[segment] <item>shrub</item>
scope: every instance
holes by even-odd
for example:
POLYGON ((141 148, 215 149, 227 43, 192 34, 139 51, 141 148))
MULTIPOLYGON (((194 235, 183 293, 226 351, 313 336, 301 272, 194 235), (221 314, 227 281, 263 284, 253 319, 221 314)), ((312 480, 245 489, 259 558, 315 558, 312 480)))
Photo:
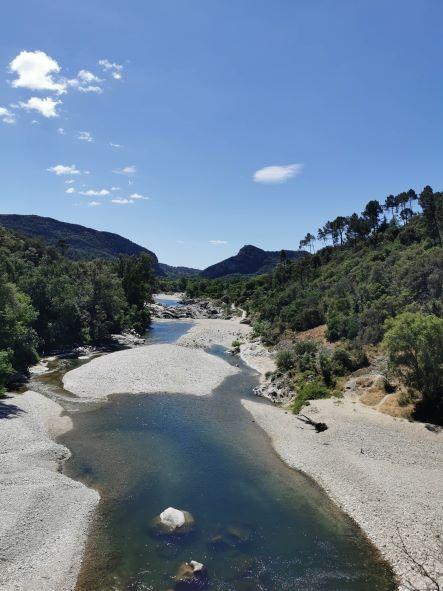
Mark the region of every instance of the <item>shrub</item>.
POLYGON ((295 359, 294 352, 289 349, 282 349, 277 353, 276 360, 276 364, 279 371, 285 372, 289 371, 294 368, 295 364, 295 359))
POLYGON ((299 390, 296 398, 292 404, 291 409, 294 414, 298 414, 304 405, 309 404, 309 400, 322 399, 330 397, 331 393, 329 389, 318 378, 304 383, 299 390))
POLYGON ((416 406, 416 414, 417 418, 434 421, 443 425, 443 320, 433 315, 427 315, 420 313, 405 312, 392 319, 388 320, 384 326, 388 329, 382 343, 397 374, 407 387, 413 388, 423 396, 416 406))
POLYGON ((8 380, 14 372, 14 370, 10 360, 10 354, 6 351, 2 350, 4 351, 0 351, 0 398, 5 394, 5 385, 7 384, 8 380))

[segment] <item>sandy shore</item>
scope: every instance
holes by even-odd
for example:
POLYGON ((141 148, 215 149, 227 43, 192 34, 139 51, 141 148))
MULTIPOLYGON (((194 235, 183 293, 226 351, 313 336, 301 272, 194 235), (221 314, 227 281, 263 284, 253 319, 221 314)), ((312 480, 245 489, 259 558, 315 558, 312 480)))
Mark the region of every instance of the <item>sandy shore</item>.
POLYGON ((318 434, 290 413, 272 405, 257 401, 243 400, 242 404, 271 438, 274 448, 287 464, 307 474, 317 481, 337 504, 357 522, 393 567, 402 584, 401 589, 436 589, 414 571, 412 562, 401 547, 400 532, 408 551, 420 562, 424 563, 430 571, 443 573, 443 568, 435 565, 443 550, 435 535, 443 536, 443 433, 429 432, 423 424, 413 423, 381 414, 350 397, 340 401, 327 400, 312 402, 304 413, 317 421, 325 421, 329 427, 326 432, 318 434), (409 579, 416 586, 406 586, 409 579))
POLYGON ((29 391, 24 394, 12 396, 0 402, 0 495, 1 499, 0 518, 0 590, 5 591, 66 591, 74 589, 81 563, 90 519, 99 499, 98 493, 58 472, 62 462, 69 458, 70 453, 67 448, 54 442, 51 438, 60 435, 72 427, 69 417, 62 417, 62 408, 56 403, 37 393, 29 391))
POLYGON ((65 374, 63 381, 65 389, 82 398, 91 399, 100 399, 116 393, 184 393, 194 395, 206 395, 222 383, 225 378, 238 372, 238 370, 219 358, 200 350, 175 345, 160 344, 112 353, 95 359, 90 362, 65 374))

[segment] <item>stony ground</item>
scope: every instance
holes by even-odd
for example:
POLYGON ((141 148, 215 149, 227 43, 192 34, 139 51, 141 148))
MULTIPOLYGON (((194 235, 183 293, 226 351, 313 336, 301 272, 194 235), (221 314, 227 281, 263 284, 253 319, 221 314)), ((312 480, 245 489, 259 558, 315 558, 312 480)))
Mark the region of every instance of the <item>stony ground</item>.
POLYGON ((353 394, 347 394, 343 400, 325 400, 312 402, 303 412, 316 421, 327 422, 328 430, 319 434, 288 411, 259 401, 244 400, 243 404, 262 428, 269 434, 276 450, 285 462, 313 477, 338 504, 346 512, 358 523, 393 566, 403 583, 403 589, 437 589, 425 578, 419 576, 407 552, 433 572, 443 572, 443 565, 437 566, 438 557, 442 558, 442 547, 436 536, 443 536, 443 432, 430 432, 424 425, 390 417, 361 404, 353 394), (413 582, 413 586, 407 586, 408 579, 413 582), (402 547, 401 537, 407 550, 402 547))
POLYGON ((74 589, 81 563, 90 518, 99 500, 98 493, 58 472, 61 465, 71 454, 67 448, 52 441, 51 436, 57 436, 71 427, 70 419, 61 416, 62 408, 56 403, 37 393, 29 391, 24 394, 12 396, 0 402, 0 498, 0 590, 5 591, 69 591, 74 589))

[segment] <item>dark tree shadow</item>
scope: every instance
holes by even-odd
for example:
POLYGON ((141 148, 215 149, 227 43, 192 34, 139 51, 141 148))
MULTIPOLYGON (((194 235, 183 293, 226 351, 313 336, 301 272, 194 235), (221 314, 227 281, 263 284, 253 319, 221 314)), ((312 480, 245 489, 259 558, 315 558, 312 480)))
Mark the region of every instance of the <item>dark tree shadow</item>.
POLYGON ((16 417, 25 412, 15 404, 6 404, 5 401, 9 397, 4 397, 0 402, 0 419, 8 419, 16 417))

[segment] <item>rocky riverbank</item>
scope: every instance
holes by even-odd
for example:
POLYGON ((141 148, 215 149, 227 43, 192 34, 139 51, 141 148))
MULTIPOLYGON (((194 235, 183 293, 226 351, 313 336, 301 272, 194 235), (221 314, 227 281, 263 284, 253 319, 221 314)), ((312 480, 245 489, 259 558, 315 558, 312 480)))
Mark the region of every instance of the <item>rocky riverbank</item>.
MULTIPOLYGON (((163 304, 158 301, 150 305, 151 317, 159 319, 166 319, 170 320, 181 319, 230 319, 232 316, 209 300, 182 299, 180 303, 174 306, 168 306, 163 304)), ((161 295, 162 299, 168 299, 162 293, 161 295)), ((171 300, 175 299, 171 297, 171 300)))
POLYGON ((443 469, 443 432, 431 432, 423 424, 392 418, 362 404, 349 392, 342 400, 326 400, 314 401, 302 412, 313 420, 327 423, 328 430, 319 434, 291 413, 280 408, 249 399, 241 401, 254 419, 268 434, 276 451, 289 466, 302 471, 316 480, 336 503, 355 520, 394 568, 403 591, 438 589, 424 573, 425 568, 433 578, 440 574, 440 586, 443 581, 442 541, 443 533, 443 490, 441 484, 443 469))
POLYGON ((0 488, 1 503, 0 514, 0 590, 5 591, 41 590, 48 591, 70 591, 74 589, 81 564, 90 520, 99 499, 98 493, 60 473, 61 464, 71 456, 67 448, 54 442, 53 438, 69 430, 72 425, 71 420, 62 414, 63 409, 58 404, 36 392, 29 391, 23 394, 10 396, 0 402, 1 427, 0 432, 1 465, 0 488))

